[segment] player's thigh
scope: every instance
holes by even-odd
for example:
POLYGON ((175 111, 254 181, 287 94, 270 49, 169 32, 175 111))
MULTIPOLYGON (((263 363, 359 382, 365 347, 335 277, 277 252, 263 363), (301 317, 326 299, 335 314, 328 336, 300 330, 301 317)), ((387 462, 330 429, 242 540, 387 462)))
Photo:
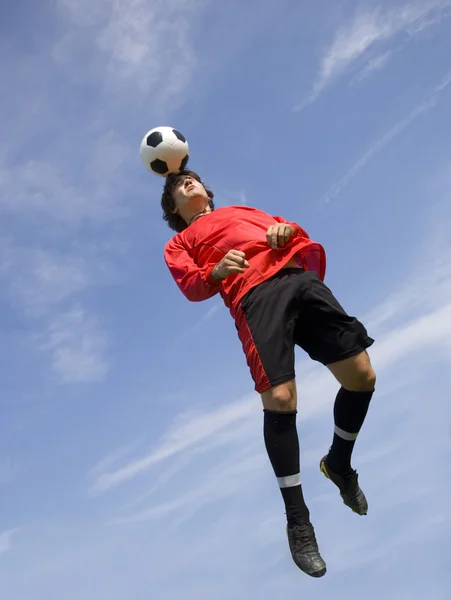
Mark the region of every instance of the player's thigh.
POLYGON ((294 379, 295 375, 294 362, 294 332, 296 308, 295 303, 291 300, 289 286, 284 279, 279 285, 277 280, 266 282, 257 288, 253 293, 245 297, 238 309, 235 319, 238 333, 255 386, 256 391, 262 394, 275 387, 279 393, 283 389, 280 385, 294 379))
MULTIPOLYGON (((355 317, 348 314, 332 292, 320 279, 315 273, 309 273, 310 283, 306 288, 300 307, 295 330, 295 342, 305 350, 312 359, 328 366, 348 359, 352 359, 342 367, 338 367, 340 375, 346 371, 346 367, 356 362, 355 357, 360 354, 373 344, 374 340, 370 337, 364 325, 355 317)), ((364 359, 358 359, 358 365, 364 359)))

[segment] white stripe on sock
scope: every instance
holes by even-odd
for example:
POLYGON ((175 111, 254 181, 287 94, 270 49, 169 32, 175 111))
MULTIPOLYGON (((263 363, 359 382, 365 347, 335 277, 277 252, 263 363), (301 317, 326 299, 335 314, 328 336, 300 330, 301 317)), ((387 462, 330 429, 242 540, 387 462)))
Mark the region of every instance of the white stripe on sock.
POLYGON ((351 433, 347 432, 335 425, 334 430, 336 435, 337 435, 341 438, 347 441, 354 441, 358 437, 358 433, 351 433))
POLYGON ((280 477, 277 478, 279 485, 280 488, 289 488, 297 486, 301 484, 300 475, 300 473, 297 474, 288 476, 280 477))

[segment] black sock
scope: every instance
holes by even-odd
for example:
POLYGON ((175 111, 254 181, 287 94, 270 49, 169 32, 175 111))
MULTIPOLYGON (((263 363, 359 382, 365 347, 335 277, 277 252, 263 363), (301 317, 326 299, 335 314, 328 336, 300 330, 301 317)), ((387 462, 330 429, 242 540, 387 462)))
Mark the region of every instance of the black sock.
POLYGON ((285 505, 288 524, 292 525, 300 521, 309 522, 309 511, 304 500, 300 479, 300 458, 299 443, 296 422, 296 411, 290 412, 277 412, 264 409, 264 437, 266 449, 280 488, 285 505))
POLYGON ((351 469, 351 457, 357 437, 365 419, 369 406, 374 391, 349 391, 341 387, 337 395, 334 406, 334 433, 333 442, 328 455, 328 462, 332 470, 340 474, 347 474, 351 469))

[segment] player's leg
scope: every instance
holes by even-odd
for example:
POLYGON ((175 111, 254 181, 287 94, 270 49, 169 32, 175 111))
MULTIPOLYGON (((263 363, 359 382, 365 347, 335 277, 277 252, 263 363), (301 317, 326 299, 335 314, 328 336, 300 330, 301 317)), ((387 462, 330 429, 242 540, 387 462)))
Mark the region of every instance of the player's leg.
POLYGON ((296 424, 297 406, 294 366, 294 324, 296 309, 292 291, 292 280, 286 271, 260 285, 245 296, 236 316, 236 325, 256 389, 261 395, 264 412, 264 443, 284 501, 287 518, 289 542, 294 561, 303 571, 315 577, 323 575, 326 571, 326 566, 319 553, 303 494, 300 477, 299 441, 296 424))
POLYGON ((333 441, 328 456, 328 463, 335 472, 345 474, 351 470, 351 458, 356 440, 365 420, 375 388, 376 380, 376 375, 365 349, 354 356, 326 365, 341 385, 334 404, 334 432, 333 441))
POLYGON ((304 499, 300 474, 300 449, 296 422, 297 416, 297 396, 295 379, 273 386, 261 394, 264 411, 264 438, 265 446, 279 486, 285 505, 287 520, 289 525, 301 522, 309 522, 310 518, 309 511, 304 499))
POLYGON ((332 481, 338 488, 344 503, 359 515, 366 515, 368 511, 368 502, 358 483, 358 475, 351 465, 351 459, 356 440, 365 420, 375 387, 376 375, 370 364, 369 356, 365 350, 353 356, 327 365, 341 386, 334 403, 334 428, 333 441, 328 454, 321 459, 320 468, 324 475, 332 481))
POLYGON ((374 392, 376 377, 366 350, 374 340, 368 336, 366 329, 356 318, 348 315, 327 286, 314 274, 309 274, 304 283, 303 305, 296 329, 296 339, 307 351, 312 358, 327 366, 341 385, 334 403, 334 436, 329 454, 321 460, 321 469, 339 488, 344 502, 353 510, 359 514, 366 514, 368 507, 365 497, 359 487, 357 473, 351 468, 351 458, 357 436, 364 422, 374 392))
POLYGON ((256 390, 261 394, 264 416, 264 443, 284 500, 288 524, 309 521, 309 511, 305 503, 300 478, 300 450, 296 423, 297 411, 297 399, 294 366, 294 342, 293 338, 295 310, 291 296, 289 273, 283 273, 260 285, 244 298, 237 316, 237 327, 256 390))
POLYGON ((326 572, 326 565, 319 551, 313 526, 310 521, 310 514, 304 499, 300 473, 300 450, 296 423, 297 409, 297 396, 295 378, 272 387, 261 394, 264 410, 264 442, 284 501, 287 518, 287 534, 290 548, 295 564, 305 572, 314 577, 322 577, 326 572))

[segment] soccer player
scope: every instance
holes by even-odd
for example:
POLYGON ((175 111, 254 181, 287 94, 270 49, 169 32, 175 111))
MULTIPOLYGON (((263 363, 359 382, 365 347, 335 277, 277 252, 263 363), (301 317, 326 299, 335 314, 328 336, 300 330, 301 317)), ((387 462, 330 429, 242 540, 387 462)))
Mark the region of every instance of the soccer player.
POLYGON ((328 454, 320 460, 320 471, 337 486, 344 503, 359 515, 367 515, 368 503, 359 485, 357 472, 351 467, 351 457, 356 439, 365 419, 375 387, 376 376, 366 350, 374 342, 360 321, 348 315, 323 281, 325 274, 325 253, 323 247, 309 238, 308 234, 297 224, 248 206, 231 206, 215 209, 212 193, 194 171, 186 170, 167 176, 161 200, 164 219, 176 234, 165 245, 164 257, 173 279, 188 300, 198 302, 220 294, 234 320, 256 390, 262 397, 264 420, 263 430, 265 447, 280 488, 285 507, 289 547, 295 564, 311 577, 322 577, 326 572, 326 565, 320 553, 301 485, 299 444, 296 424, 297 404, 294 357, 295 345, 301 347, 312 359, 321 363, 329 369, 340 385, 334 404, 334 435, 328 454))

